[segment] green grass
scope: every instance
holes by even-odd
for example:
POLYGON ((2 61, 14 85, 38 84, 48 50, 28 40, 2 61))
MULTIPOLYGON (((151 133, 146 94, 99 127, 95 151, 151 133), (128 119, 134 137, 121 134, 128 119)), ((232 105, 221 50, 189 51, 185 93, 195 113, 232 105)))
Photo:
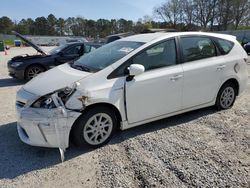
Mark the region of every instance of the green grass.
POLYGON ((14 40, 4 40, 4 44, 6 45, 13 46, 14 44, 14 40))

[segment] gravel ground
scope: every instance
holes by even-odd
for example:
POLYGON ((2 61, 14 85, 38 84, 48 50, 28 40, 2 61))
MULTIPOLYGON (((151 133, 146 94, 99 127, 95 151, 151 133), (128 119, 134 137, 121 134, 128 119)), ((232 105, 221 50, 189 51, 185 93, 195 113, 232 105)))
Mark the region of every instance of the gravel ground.
MULTIPOLYGON (((13 79, 8 76, 6 63, 13 55, 36 52, 30 48, 12 48, 6 56, 0 51, 0 151, 0 187, 124 187, 250 187, 250 83, 246 92, 238 98, 233 109, 218 112, 211 108, 207 108, 183 114, 117 133, 109 144, 101 148, 94 150, 82 149, 71 146, 66 153, 66 161, 61 164, 58 149, 51 149, 32 147, 24 144, 19 140, 16 129, 15 104, 15 92, 24 82, 13 79)), ((250 74, 250 64, 248 68, 250 74)))

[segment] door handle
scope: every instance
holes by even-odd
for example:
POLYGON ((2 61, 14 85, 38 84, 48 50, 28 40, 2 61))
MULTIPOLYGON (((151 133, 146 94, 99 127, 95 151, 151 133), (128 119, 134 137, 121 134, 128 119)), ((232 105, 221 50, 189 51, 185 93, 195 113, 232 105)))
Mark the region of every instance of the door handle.
POLYGON ((171 81, 176 81, 183 77, 183 75, 176 75, 170 78, 171 81))
POLYGON ((227 66, 225 65, 219 65, 217 68, 217 70, 222 70, 227 66))

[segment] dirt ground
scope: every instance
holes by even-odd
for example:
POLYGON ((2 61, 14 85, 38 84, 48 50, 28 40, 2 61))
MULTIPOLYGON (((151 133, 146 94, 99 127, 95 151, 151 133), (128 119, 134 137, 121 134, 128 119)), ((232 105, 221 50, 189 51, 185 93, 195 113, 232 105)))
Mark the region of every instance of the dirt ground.
MULTIPOLYGON (((66 152, 66 161, 61 163, 58 149, 51 149, 28 146, 19 140, 16 129, 15 102, 16 91, 25 83, 8 77, 7 62, 12 56, 28 53, 36 53, 32 48, 12 48, 7 55, 0 51, 0 176, 0 187, 124 187, 250 187, 250 81, 246 92, 237 99, 233 109, 218 112, 211 108, 202 109, 169 118, 121 132, 118 132, 109 144, 101 148, 94 150, 76 148, 73 144, 66 152)), ((250 76, 250 64, 248 68, 250 76)))

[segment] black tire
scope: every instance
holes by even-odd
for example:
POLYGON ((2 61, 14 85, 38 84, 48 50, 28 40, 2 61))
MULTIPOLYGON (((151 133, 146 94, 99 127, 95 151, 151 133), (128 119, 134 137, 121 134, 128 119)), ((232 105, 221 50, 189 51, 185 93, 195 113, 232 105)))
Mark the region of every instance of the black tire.
MULTIPOLYGON (((117 119, 114 112, 109 108, 100 106, 101 107, 96 107, 89 110, 85 113, 81 115, 75 123, 73 128, 71 137, 74 144, 81 147, 87 146, 93 148, 97 148, 102 146, 109 142, 112 137, 117 129, 117 119), (89 137, 92 137, 95 133, 93 133, 92 129, 88 129, 91 123, 91 118, 95 117, 96 115, 98 118, 98 114, 104 114, 110 117, 110 121, 112 121, 112 128, 109 127, 108 129, 111 129, 109 134, 107 138, 100 143, 90 143, 91 141, 89 137), (91 131, 90 134, 86 132, 91 131)), ((100 131, 98 137, 100 140, 96 142, 102 141, 101 140, 101 135, 100 131)), ((98 131, 97 132, 98 127, 101 129, 101 126, 99 126, 95 129, 96 131, 96 135, 98 131)), ((92 125, 93 126, 96 124, 92 125)))
POLYGON ((236 97, 237 92, 237 88, 234 83, 230 82, 228 82, 224 84, 219 91, 217 97, 215 106, 217 110, 223 110, 231 108, 234 104, 236 97), (228 93, 228 97, 229 99, 230 97, 230 101, 228 98, 228 102, 226 102, 226 99, 223 103, 223 97, 226 97, 225 93, 228 93), (231 95, 230 93, 231 91, 231 95), (228 91, 230 92, 227 92, 228 91))
POLYGON ((41 66, 37 65, 33 65, 29 67, 25 70, 25 80, 30 80, 39 74, 45 71, 45 68, 41 66))

